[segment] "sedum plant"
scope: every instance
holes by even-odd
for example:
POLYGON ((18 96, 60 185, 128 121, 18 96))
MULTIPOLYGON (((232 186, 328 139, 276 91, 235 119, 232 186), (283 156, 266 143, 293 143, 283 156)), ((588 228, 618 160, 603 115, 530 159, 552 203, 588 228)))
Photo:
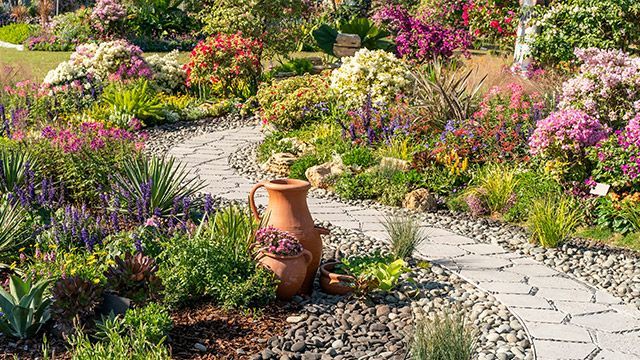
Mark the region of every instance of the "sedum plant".
POLYGON ((476 334, 472 327, 468 326, 465 318, 462 313, 456 314, 448 314, 437 314, 434 319, 424 318, 416 323, 413 338, 411 345, 411 358, 414 360, 471 360, 475 352, 477 346, 476 341, 476 334))
POLYGON ((115 257, 115 264, 108 268, 104 274, 107 280, 107 288, 121 296, 129 298, 135 303, 140 304, 144 303, 149 299, 156 298, 162 289, 162 283, 160 279, 156 274, 158 270, 155 260, 140 253, 135 255, 128 253, 123 257, 115 257))
POLYGON ((36 334, 41 328, 50 318, 50 307, 51 300, 44 297, 44 293, 49 284, 46 280, 32 284, 30 280, 23 280, 15 275, 11 275, 9 283, 9 292, 0 287, 0 308, 3 314, 0 318, 0 331, 6 335, 21 339, 26 339, 36 334))
POLYGON ((539 199, 533 202, 528 221, 531 234, 531 241, 539 244, 545 247, 557 247, 571 235, 580 224, 583 219, 583 214, 581 209, 577 203, 570 198, 567 197, 539 199))

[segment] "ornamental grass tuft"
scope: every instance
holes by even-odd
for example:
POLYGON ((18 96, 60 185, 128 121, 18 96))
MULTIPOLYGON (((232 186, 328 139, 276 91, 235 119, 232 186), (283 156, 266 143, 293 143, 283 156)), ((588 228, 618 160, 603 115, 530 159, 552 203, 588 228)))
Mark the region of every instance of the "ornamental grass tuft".
POLYGON ((391 253, 396 259, 405 259, 411 256, 419 245, 428 240, 421 228, 419 223, 412 217, 406 216, 395 216, 387 217, 384 221, 384 226, 390 237, 391 253))
POLYGON ((452 314, 437 314, 433 319, 425 318, 416 322, 411 349, 411 358, 415 360, 470 360, 475 352, 476 346, 476 334, 472 327, 468 326, 466 319, 462 313, 452 314))
POLYGON ((583 214, 581 209, 575 201, 566 197, 552 197, 534 201, 529 216, 529 227, 531 231, 531 241, 539 244, 545 247, 556 247, 566 240, 575 230, 583 219, 583 214))

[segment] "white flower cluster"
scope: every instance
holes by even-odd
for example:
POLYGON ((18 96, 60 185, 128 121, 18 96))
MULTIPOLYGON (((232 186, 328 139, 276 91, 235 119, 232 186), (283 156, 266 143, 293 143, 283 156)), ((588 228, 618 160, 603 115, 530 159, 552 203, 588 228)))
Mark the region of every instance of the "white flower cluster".
POLYGON ((178 59, 179 51, 175 50, 163 56, 156 54, 149 56, 146 60, 154 74, 154 81, 161 90, 168 93, 176 92, 185 88, 186 80, 186 72, 178 59))
POLYGON ((343 63, 341 67, 333 71, 331 75, 331 88, 346 106, 352 108, 362 106, 370 95, 373 104, 382 105, 390 103, 396 96, 405 92, 411 84, 411 74, 406 64, 391 53, 381 50, 375 50, 361 49, 352 57, 343 58, 343 63))

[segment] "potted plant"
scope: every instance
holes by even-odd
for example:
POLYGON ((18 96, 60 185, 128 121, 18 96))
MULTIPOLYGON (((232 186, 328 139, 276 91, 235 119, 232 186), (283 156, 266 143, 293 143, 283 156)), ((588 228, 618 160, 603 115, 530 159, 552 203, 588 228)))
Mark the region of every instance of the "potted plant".
POLYGON ((156 275, 158 267, 152 258, 145 256, 141 253, 133 254, 127 253, 124 258, 120 257, 115 257, 115 264, 109 267, 104 274, 107 280, 107 287, 108 291, 104 293, 104 302, 100 313, 107 314, 111 312, 115 314, 123 314, 130 308, 132 304, 142 305, 149 300, 157 297, 162 287, 160 278, 156 275))
POLYGON ((343 295, 354 292, 360 295, 364 295, 374 290, 378 289, 386 292, 394 288, 402 274, 407 271, 406 262, 401 259, 394 259, 388 256, 383 256, 378 253, 366 256, 358 256, 352 257, 338 261, 330 261, 321 266, 321 276, 320 280, 321 288, 327 293, 335 295, 343 295))
POLYGON ((290 233, 277 229, 272 226, 258 229, 255 238, 258 249, 258 262, 267 268, 271 270, 280 281, 276 293, 277 297, 282 300, 288 300, 300 291, 306 276, 307 268, 311 262, 312 256, 310 252, 304 248, 296 238, 290 233))

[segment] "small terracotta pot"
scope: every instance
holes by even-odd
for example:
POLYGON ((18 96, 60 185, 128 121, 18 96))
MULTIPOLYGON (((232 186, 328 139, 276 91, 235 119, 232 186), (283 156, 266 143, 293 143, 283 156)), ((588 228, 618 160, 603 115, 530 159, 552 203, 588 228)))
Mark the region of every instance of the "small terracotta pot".
POLYGON ((301 254, 294 256, 281 256, 265 252, 261 252, 258 261, 273 272, 280 281, 276 294, 279 300, 289 300, 301 290, 304 281, 307 273, 307 268, 313 259, 312 253, 304 248, 301 254))
POLYGON ((339 263, 338 261, 331 261, 324 264, 320 267, 320 283, 322 290, 326 293, 334 295, 344 295, 353 292, 356 279, 352 276, 332 272, 333 270, 339 263))

